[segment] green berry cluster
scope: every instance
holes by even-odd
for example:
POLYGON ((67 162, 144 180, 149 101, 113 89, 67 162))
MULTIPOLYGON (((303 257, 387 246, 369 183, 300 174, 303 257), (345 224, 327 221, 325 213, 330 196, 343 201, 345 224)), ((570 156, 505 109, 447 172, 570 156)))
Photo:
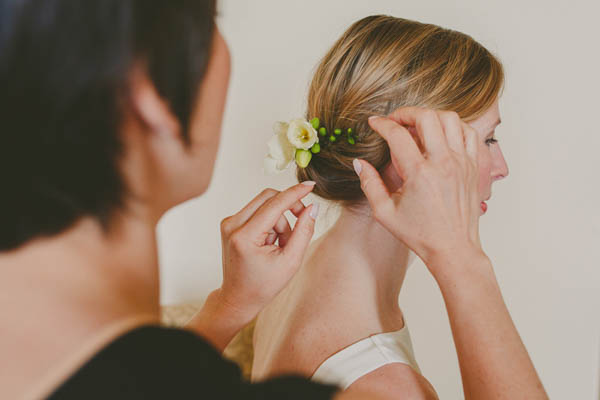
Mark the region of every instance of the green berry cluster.
MULTIPOLYGON (((336 142, 342 135, 342 129, 336 128, 333 131, 333 133, 328 134, 326 127, 321 127, 319 118, 314 117, 310 122, 313 127, 318 131, 319 135, 323 138, 328 137, 329 142, 332 143, 336 142)), ((353 131, 351 127, 346 130, 346 139, 349 144, 353 145, 356 143, 356 139, 353 135, 353 131)))
MULTIPOLYGON (((295 155, 296 162, 301 168, 305 168, 309 163, 312 158, 312 154, 316 154, 320 152, 321 148, 319 142, 316 142, 309 150, 297 149, 295 155)), ((327 128, 320 126, 320 119, 316 117, 310 120, 310 123, 313 127, 323 139, 328 135, 327 128)), ((333 130, 333 134, 329 134, 328 139, 330 143, 335 143, 342 134, 342 130, 338 128, 333 130)), ((346 132, 346 139, 349 144, 355 145, 357 139, 353 136, 353 132, 352 128, 348 128, 346 132)))

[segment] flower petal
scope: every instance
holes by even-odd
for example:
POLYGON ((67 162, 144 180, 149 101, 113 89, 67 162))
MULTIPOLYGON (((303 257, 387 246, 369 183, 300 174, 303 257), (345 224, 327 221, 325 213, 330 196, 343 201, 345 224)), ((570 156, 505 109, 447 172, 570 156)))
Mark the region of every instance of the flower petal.
POLYGON ((290 164, 293 160, 278 160, 267 155, 264 159, 263 164, 265 171, 271 174, 278 173, 283 171, 288 168, 290 164))
POLYGON ((285 122, 284 122, 279 121, 275 122, 273 126, 273 130, 275 134, 279 134, 283 132, 286 133, 287 133, 288 128, 289 124, 285 122))
POLYGON ((294 156, 294 149, 287 139, 287 137, 284 133, 280 133, 272 136, 272 137, 267 144, 269 153, 269 155, 279 161, 285 161, 283 160, 291 161, 294 156))
POLYGON ((279 172, 280 172, 280 169, 276 166, 278 166, 278 161, 275 159, 269 156, 268 156, 264 158, 263 165, 264 170, 266 174, 270 175, 274 175, 279 172))
POLYGON ((296 119, 291 121, 288 127, 287 133, 287 137, 290 143, 296 148, 302 149, 306 150, 313 146, 314 143, 318 141, 318 137, 317 132, 314 128, 308 121, 301 119, 296 119))

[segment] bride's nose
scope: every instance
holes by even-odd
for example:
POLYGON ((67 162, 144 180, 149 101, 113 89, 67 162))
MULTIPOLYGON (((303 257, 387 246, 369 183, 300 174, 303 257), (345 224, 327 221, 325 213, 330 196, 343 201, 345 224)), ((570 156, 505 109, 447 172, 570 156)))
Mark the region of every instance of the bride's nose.
POLYGON ((509 172, 508 167, 501 150, 499 145, 493 155, 493 162, 492 177, 494 181, 502 179, 508 176, 509 172))

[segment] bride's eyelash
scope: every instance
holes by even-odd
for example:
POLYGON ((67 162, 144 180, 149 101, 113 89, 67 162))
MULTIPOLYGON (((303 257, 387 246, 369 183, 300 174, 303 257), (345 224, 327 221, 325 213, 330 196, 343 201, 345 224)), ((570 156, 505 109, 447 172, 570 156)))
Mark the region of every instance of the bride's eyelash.
POLYGON ((487 146, 491 146, 490 145, 498 142, 498 140, 497 139, 492 137, 492 138, 486 140, 485 143, 487 146))

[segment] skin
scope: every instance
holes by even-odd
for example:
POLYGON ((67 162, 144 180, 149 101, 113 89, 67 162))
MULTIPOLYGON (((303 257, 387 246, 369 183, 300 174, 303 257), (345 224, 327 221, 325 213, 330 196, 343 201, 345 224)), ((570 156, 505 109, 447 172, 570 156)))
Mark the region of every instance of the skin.
POLYGON ((109 235, 103 235, 98 223, 90 218, 84 218, 64 233, 50 238, 32 240, 18 250, 0 253, 0 302, 6 306, 2 309, 0 352, 0 398, 39 397, 49 391, 103 344, 136 325, 159 321, 159 278, 155 228, 160 217, 170 208, 205 191, 209 186, 218 145, 229 76, 230 56, 224 40, 216 34, 208 71, 192 115, 190 130, 192 144, 188 147, 183 143, 179 124, 158 95, 140 66, 136 66, 132 71, 131 109, 126 110, 122 131, 126 152, 120 168, 135 196, 127 200, 128 211, 119 213, 113 221, 113 228, 109 235), (32 388, 32 382, 40 383, 32 388))
MULTIPOLYGON (((334 353, 363 338, 378 333, 399 330, 405 325, 397 301, 408 266, 412 260, 409 249, 374 218, 369 203, 356 210, 344 209, 333 227, 310 246, 300 271, 291 282, 259 316, 255 330, 253 378, 258 380, 284 373, 300 373, 310 377, 323 361, 334 353)), ((480 202, 489 199, 493 183, 509 174, 499 144, 490 141, 499 120, 497 100, 486 112, 469 124, 477 133, 479 181, 478 188, 480 202)), ((349 390, 363 390, 376 389, 384 394, 412 393, 414 398, 436 398, 435 392, 428 381, 405 364, 396 363, 382 367, 364 376, 351 385, 349 390)), ((392 192, 401 188, 402 180, 391 162, 382 172, 387 189, 392 192)))
MULTIPOLYGON (((410 107, 397 110, 388 117, 373 117, 369 119, 370 126, 388 142, 395 171, 404 182, 401 190, 391 192, 373 166, 363 160, 355 160, 355 169, 361 181, 361 186, 378 221, 414 251, 424 262, 438 284, 445 302, 459 360, 465 399, 544 399, 548 398, 505 305, 490 261, 481 248, 478 227, 481 212, 479 164, 480 155, 477 131, 460 120, 457 114, 410 107), (410 128, 416 131, 418 139, 423 145, 423 154, 411 135, 410 128)), ((393 394, 384 390, 381 398, 394 398, 393 394)))
MULTIPOLYGON (((479 178, 478 191, 481 201, 488 201, 491 197, 493 183, 508 176, 509 172, 507 164, 505 160, 499 143, 495 135, 495 129, 501 122, 499 107, 499 102, 497 99, 483 114, 467 124, 476 131, 479 139, 478 144, 478 164, 479 178)), ((398 190, 401 187, 402 181, 391 162, 383 172, 383 178, 390 191, 398 190)), ((439 118, 444 119, 453 118, 451 113, 441 112, 439 118)), ((416 134, 414 130, 410 130, 413 136, 416 134)))
MULTIPOLYGON (((95 219, 83 218, 61 235, 33 240, 16 250, 0 253, 0 304, 4 305, 2 311, 0 353, 0 398, 39 398, 45 396, 105 344, 137 325, 159 322, 158 262, 155 232, 157 221, 169 208, 203 193, 209 186, 216 156, 229 77, 230 59, 226 44, 218 32, 215 36, 209 65, 192 114, 190 130, 191 147, 184 143, 180 126, 147 78, 142 64, 131 70, 131 107, 127 108, 121 132, 126 151, 120 166, 126 181, 134 195, 126 200, 127 207, 115 216, 109 234, 105 236, 95 219)), ((203 336, 221 350, 233 335, 278 294, 300 266, 314 229, 315 206, 306 207, 299 201, 312 190, 312 186, 299 184, 281 192, 272 189, 263 191, 239 212, 223 220, 221 227, 223 246, 223 285, 209 296, 205 305, 188 328, 203 336), (299 217, 292 231, 282 213, 289 209, 299 217), (283 245, 273 243, 273 232, 285 238, 283 245)), ((460 265, 474 254, 466 243, 477 242, 472 222, 461 219, 463 203, 447 204, 439 210, 451 224, 444 227, 426 220, 421 228, 435 231, 428 248, 397 226, 385 226, 383 221, 394 220, 395 214, 433 205, 426 202, 454 195, 452 190, 476 191, 461 180, 462 171, 459 163, 447 169, 452 179, 443 181, 435 166, 421 169, 442 193, 434 198, 418 197, 421 179, 407 179, 415 169, 407 169, 398 175, 411 187, 394 206, 389 203, 389 192, 381 190, 381 180, 365 163, 361 178, 371 206, 382 225, 431 264, 429 268, 440 282, 461 281, 456 267, 438 275, 442 265, 460 265), (451 257, 445 251, 448 240, 462 250, 451 257), (472 236, 449 234, 448 226, 456 227, 472 236)), ((516 330, 504 320, 489 321, 489 315, 503 315, 496 301, 480 301, 494 291, 487 290, 473 298, 484 312, 471 313, 471 304, 450 288, 442 291, 449 305, 449 313, 456 337, 461 365, 470 392, 484 397, 499 385, 509 383, 514 370, 522 393, 535 386, 529 369, 511 364, 514 358, 523 356, 524 349, 514 346, 516 330), (476 337, 490 337, 486 327, 468 320, 472 314, 497 331, 502 328, 508 341, 496 344, 501 353, 473 353, 469 346, 476 337), (494 373, 495 383, 480 378, 482 373, 494 373), (462 322, 476 327, 475 331, 461 331, 462 322)), ((344 392, 337 399, 383 398, 373 392, 344 392)), ((392 152, 407 161, 406 148, 391 143, 392 152)), ((425 134, 450 135, 450 131, 424 129, 425 134)), ((379 126, 375 129, 383 135, 391 128, 379 126)))
MULTIPOLYGON (((38 398, 46 396, 104 345, 139 325, 159 323, 160 315, 156 226, 161 216, 170 208, 205 192, 210 183, 220 138, 220 132, 230 73, 230 53, 218 30, 214 37, 209 64, 191 115, 189 133, 191 145, 184 142, 180 125, 148 78, 142 63, 132 67, 130 78, 130 107, 124 110, 124 120, 121 131, 126 152, 119 166, 132 195, 126 199, 126 207, 114 216, 110 232, 105 235, 96 219, 83 218, 63 233, 51 237, 32 240, 14 251, 0 253, 0 304, 6 305, 2 309, 0 352, 0 398, 38 398)), ((223 243, 223 285, 210 294, 203 308, 187 327, 204 337, 222 351, 231 338, 268 303, 296 271, 312 236, 317 209, 299 202, 313 189, 312 185, 299 184, 281 192, 270 189, 262 192, 239 212, 223 220, 221 227, 223 243), (286 236, 286 243, 276 246, 266 239, 271 231, 286 236), (282 214, 290 209, 298 218, 293 231, 282 214)))
POLYGON ((495 129, 501 122, 499 110, 498 99, 484 114, 468 124, 478 133, 479 139, 479 156, 478 160, 479 176, 479 181, 478 190, 482 201, 486 201, 490 199, 492 194, 492 184, 495 182, 508 176, 509 172, 507 164, 502 153, 500 145, 495 137, 495 129))

